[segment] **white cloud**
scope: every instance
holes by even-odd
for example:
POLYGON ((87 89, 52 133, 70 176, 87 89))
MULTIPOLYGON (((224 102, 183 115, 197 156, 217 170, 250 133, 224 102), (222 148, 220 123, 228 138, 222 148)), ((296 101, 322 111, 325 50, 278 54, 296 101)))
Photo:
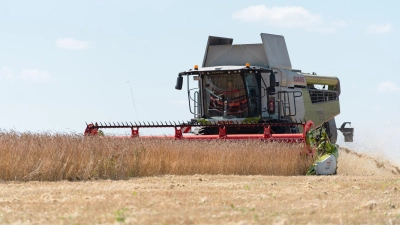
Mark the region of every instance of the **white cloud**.
POLYGON ((377 88, 379 92, 395 92, 400 91, 400 87, 399 87, 393 82, 389 81, 385 81, 385 82, 380 83, 377 88))
POLYGON ((46 71, 37 69, 24 69, 19 73, 14 74, 13 69, 6 66, 4 66, 0 68, 0 79, 3 79, 11 81, 16 81, 18 80, 36 82, 45 82, 52 81, 53 77, 46 71))
POLYGON ((84 50, 89 48, 90 47, 89 42, 85 41, 78 40, 71 38, 61 38, 56 41, 56 46, 60 48, 71 50, 84 50))
POLYGON ((260 5, 256 6, 250 6, 244 9, 233 14, 232 18, 235 19, 246 22, 259 22, 264 23, 270 26, 293 28, 305 28, 314 31, 324 33, 334 33, 337 29, 349 25, 344 21, 335 21, 330 24, 324 23, 322 16, 312 13, 306 9, 302 7, 296 6, 268 7, 264 5, 260 5))
POLYGON ((385 24, 372 24, 368 26, 367 31, 369 33, 374 34, 378 34, 387 33, 391 31, 392 29, 392 25, 389 23, 385 24))
POLYGON ((8 80, 12 80, 14 77, 14 75, 12 69, 6 66, 4 66, 0 68, 0 78, 4 78, 8 80))
POLYGON ((50 81, 51 79, 51 78, 50 74, 46 71, 35 69, 25 69, 23 70, 22 71, 20 77, 22 80, 29 81, 50 81))

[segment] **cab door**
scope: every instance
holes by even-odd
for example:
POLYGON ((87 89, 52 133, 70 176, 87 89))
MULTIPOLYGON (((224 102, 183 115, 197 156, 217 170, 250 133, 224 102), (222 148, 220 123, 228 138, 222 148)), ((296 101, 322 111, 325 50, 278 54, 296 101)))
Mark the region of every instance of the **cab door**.
POLYGON ((262 95, 261 101, 262 109, 262 116, 263 118, 274 119, 279 119, 279 97, 278 92, 280 92, 282 88, 281 87, 283 84, 286 85, 286 81, 285 76, 282 72, 282 71, 278 69, 274 69, 275 79, 276 82, 274 98, 273 103, 274 101, 274 113, 270 113, 271 110, 268 110, 268 107, 271 107, 270 102, 271 98, 268 97, 268 92, 267 90, 269 86, 270 88, 270 73, 263 73, 261 74, 263 82, 261 82, 261 90, 263 94, 262 95))

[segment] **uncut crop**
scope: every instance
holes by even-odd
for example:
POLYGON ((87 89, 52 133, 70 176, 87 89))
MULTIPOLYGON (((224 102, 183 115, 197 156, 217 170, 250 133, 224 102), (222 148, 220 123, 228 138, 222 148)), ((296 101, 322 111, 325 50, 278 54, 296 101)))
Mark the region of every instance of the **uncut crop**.
POLYGON ((222 140, 206 141, 194 141, 161 139, 114 138, 84 137, 80 135, 64 134, 45 134, 7 132, 0 134, 0 180, 8 180, 29 181, 34 180, 45 181, 74 180, 111 179, 125 179, 141 176, 153 176, 169 174, 182 175, 206 174, 265 175, 304 175, 312 163, 312 159, 302 154, 304 147, 300 144, 267 143, 260 141, 226 141, 222 140))

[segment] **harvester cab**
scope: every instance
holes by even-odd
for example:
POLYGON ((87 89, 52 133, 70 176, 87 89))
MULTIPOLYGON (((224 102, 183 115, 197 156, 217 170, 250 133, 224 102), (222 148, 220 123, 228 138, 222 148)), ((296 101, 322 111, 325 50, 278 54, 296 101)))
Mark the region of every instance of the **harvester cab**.
MULTIPOLYGON (((187 90, 190 112, 194 115, 191 124, 257 123, 263 123, 270 124, 271 132, 275 134, 286 134, 303 132, 302 126, 298 126, 298 122, 313 121, 315 127, 324 127, 332 143, 336 143, 337 137, 337 129, 334 117, 340 113, 339 97, 340 93, 340 80, 336 77, 304 73, 300 70, 292 69, 291 63, 285 41, 284 36, 261 33, 262 44, 245 44, 233 45, 233 39, 210 36, 208 40, 202 66, 200 69, 196 64, 192 70, 179 73, 175 89, 182 90, 183 76, 187 76, 187 90), (189 76, 197 81, 197 87, 190 87, 189 76)), ((248 133, 263 133, 263 127, 245 127, 235 126, 228 129, 229 133, 237 134, 248 133)), ((190 132, 197 134, 215 134, 219 132, 217 127, 194 127, 190 132)), ((345 134, 345 141, 352 141, 353 128, 344 128, 345 122, 340 129, 345 134)))

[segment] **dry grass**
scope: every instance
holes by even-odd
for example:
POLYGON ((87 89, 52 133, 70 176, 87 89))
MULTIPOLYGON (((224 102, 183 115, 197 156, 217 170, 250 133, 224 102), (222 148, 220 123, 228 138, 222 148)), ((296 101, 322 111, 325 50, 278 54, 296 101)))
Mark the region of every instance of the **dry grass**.
POLYGON ((303 145, 265 143, 258 141, 177 141, 166 139, 129 139, 86 137, 80 135, 42 134, 9 132, 0 134, 0 180, 11 181, 50 181, 73 180, 110 179, 127 179, 133 177, 150 176, 170 174, 179 175, 207 174, 250 175, 305 175, 313 160, 300 154, 303 150, 303 145))
POLYGON ((400 224, 400 180, 395 176, 264 176, 207 175, 175 176, 171 175, 150 177, 142 177, 116 181, 104 180, 96 181, 74 182, 63 181, 59 182, 0 182, 0 224, 162 224, 289 224, 400 224))

